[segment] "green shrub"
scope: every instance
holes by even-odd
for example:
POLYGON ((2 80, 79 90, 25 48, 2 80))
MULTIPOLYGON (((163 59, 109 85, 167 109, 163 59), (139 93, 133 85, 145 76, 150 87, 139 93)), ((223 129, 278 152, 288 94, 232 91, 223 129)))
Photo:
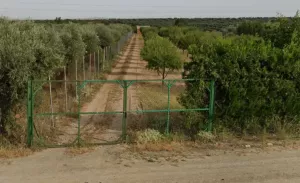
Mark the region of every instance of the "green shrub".
MULTIPOLYGON (((280 116, 282 123, 291 122, 298 118, 300 109, 300 103, 298 99, 300 95, 299 81, 294 78, 298 78, 300 73, 299 60, 299 35, 295 31, 291 44, 283 49, 274 48, 270 42, 266 42, 261 38, 249 36, 239 36, 223 39, 219 38, 212 42, 200 43, 190 46, 189 51, 192 55, 192 62, 185 64, 185 70, 189 73, 186 78, 199 78, 214 79, 216 82, 216 120, 222 119, 223 124, 243 133, 251 126, 259 126, 262 132, 267 130, 271 125, 273 116, 280 116)), ((199 82, 187 82, 187 89, 181 98, 181 102, 185 107, 192 108, 202 107, 206 105, 208 96, 207 85, 203 80, 199 82)), ((203 122, 199 120, 194 122, 199 124, 203 122)), ((252 134, 257 129, 253 129, 254 131, 247 131, 252 134)))
POLYGON ((160 141, 163 140, 163 136, 159 131, 151 129, 146 129, 146 130, 138 132, 137 131, 136 138, 137 138, 136 142, 140 144, 151 143, 155 143, 160 141))
POLYGON ((217 138, 210 132, 201 131, 197 133, 197 140, 199 140, 200 142, 207 143, 212 142, 217 138))

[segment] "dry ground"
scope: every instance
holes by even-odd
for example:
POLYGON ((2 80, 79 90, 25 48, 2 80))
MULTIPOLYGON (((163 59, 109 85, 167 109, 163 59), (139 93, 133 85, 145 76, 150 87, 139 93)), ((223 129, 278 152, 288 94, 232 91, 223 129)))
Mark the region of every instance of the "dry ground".
POLYGON ((244 149, 211 149, 198 147, 193 149, 182 147, 181 151, 159 152, 137 152, 132 150, 132 148, 125 145, 115 145, 113 146, 103 146, 93 149, 81 150, 79 153, 75 150, 63 149, 48 149, 34 154, 28 157, 0 160, 0 182, 3 183, 69 183, 110 183, 171 182, 176 182, 215 183, 219 182, 230 183, 246 183, 250 182, 279 183, 285 182, 290 183, 296 183, 300 182, 300 154, 298 149, 277 148, 263 150, 254 148, 244 149), (82 153, 86 154, 78 155, 82 153))

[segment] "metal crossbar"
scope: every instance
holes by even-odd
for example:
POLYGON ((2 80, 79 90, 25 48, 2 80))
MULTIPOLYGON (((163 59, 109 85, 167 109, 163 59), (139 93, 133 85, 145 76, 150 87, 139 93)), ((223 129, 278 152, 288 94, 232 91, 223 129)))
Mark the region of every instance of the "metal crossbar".
POLYGON ((169 135, 170 123, 170 113, 177 112, 208 111, 208 123, 207 130, 211 132, 213 123, 214 113, 215 87, 215 81, 211 80, 204 80, 209 82, 210 84, 208 89, 209 93, 209 103, 208 107, 187 109, 171 109, 170 101, 171 91, 172 86, 177 82, 185 82, 200 81, 196 79, 174 79, 172 80, 95 80, 73 81, 68 81, 54 80, 50 81, 32 80, 28 81, 28 89, 27 112, 27 145, 30 146, 33 144, 34 134, 34 117, 49 116, 73 115, 78 117, 77 123, 78 126, 77 137, 74 143, 80 144, 82 140, 81 137, 80 127, 81 123, 81 116, 84 115, 114 114, 122 114, 122 134, 121 138, 124 140, 126 139, 127 131, 127 113, 134 113, 138 114, 145 113, 167 113, 167 117, 165 129, 165 133, 169 135), (78 108, 77 112, 61 112, 39 113, 34 114, 34 100, 36 95, 38 91, 42 89, 42 85, 50 82, 54 83, 65 82, 71 82, 76 83, 77 98, 78 104, 78 108), (91 111, 89 112, 85 112, 81 111, 80 97, 81 91, 88 83, 112 83, 119 84, 123 89, 123 111, 113 111, 95 112, 91 111), (161 82, 165 84, 168 90, 168 99, 167 108, 159 110, 154 109, 146 110, 127 110, 128 96, 128 89, 132 84, 137 83, 149 83, 151 82, 161 82), (33 84, 38 84, 37 89, 33 89, 33 84))

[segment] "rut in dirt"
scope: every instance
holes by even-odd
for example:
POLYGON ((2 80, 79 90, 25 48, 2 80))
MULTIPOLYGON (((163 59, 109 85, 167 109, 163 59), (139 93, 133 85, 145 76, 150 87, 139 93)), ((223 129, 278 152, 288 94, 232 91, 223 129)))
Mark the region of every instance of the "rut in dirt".
MULTIPOLYGON (((122 125, 122 113, 118 114, 89 115, 81 115, 81 130, 82 138, 85 142, 94 143, 102 143, 115 141, 119 139, 121 135, 122 125)), ((140 45, 139 40, 137 35, 133 35, 129 43, 125 49, 123 53, 119 58, 116 64, 111 73, 107 76, 107 80, 124 80, 137 79, 138 75, 137 68, 139 64, 140 60, 140 45)), ((115 83, 104 83, 96 95, 92 102, 88 104, 84 112, 108 112, 123 111, 123 89, 119 84, 115 83)), ((129 89, 128 92, 129 101, 136 101, 135 93, 134 89, 129 89)), ((130 108, 134 108, 134 104, 138 102, 131 102, 130 108)))

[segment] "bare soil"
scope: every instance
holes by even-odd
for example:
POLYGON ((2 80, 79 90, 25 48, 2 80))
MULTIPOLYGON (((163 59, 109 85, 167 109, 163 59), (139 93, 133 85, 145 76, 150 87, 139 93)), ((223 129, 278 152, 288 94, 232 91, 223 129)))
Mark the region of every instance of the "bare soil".
POLYGON ((112 146, 100 146, 91 152, 80 155, 75 155, 69 154, 68 149, 48 149, 23 158, 0 160, 0 182, 6 183, 54 183, 114 183, 167 182, 175 182, 215 183, 250 183, 280 183, 284 182, 291 183, 296 183, 300 182, 300 154, 298 149, 289 149, 285 148, 269 149, 264 150, 252 148, 247 149, 223 150, 210 149, 198 147, 199 148, 191 150, 185 147, 179 151, 163 152, 140 152, 130 151, 131 148, 125 145, 116 145, 112 146))

